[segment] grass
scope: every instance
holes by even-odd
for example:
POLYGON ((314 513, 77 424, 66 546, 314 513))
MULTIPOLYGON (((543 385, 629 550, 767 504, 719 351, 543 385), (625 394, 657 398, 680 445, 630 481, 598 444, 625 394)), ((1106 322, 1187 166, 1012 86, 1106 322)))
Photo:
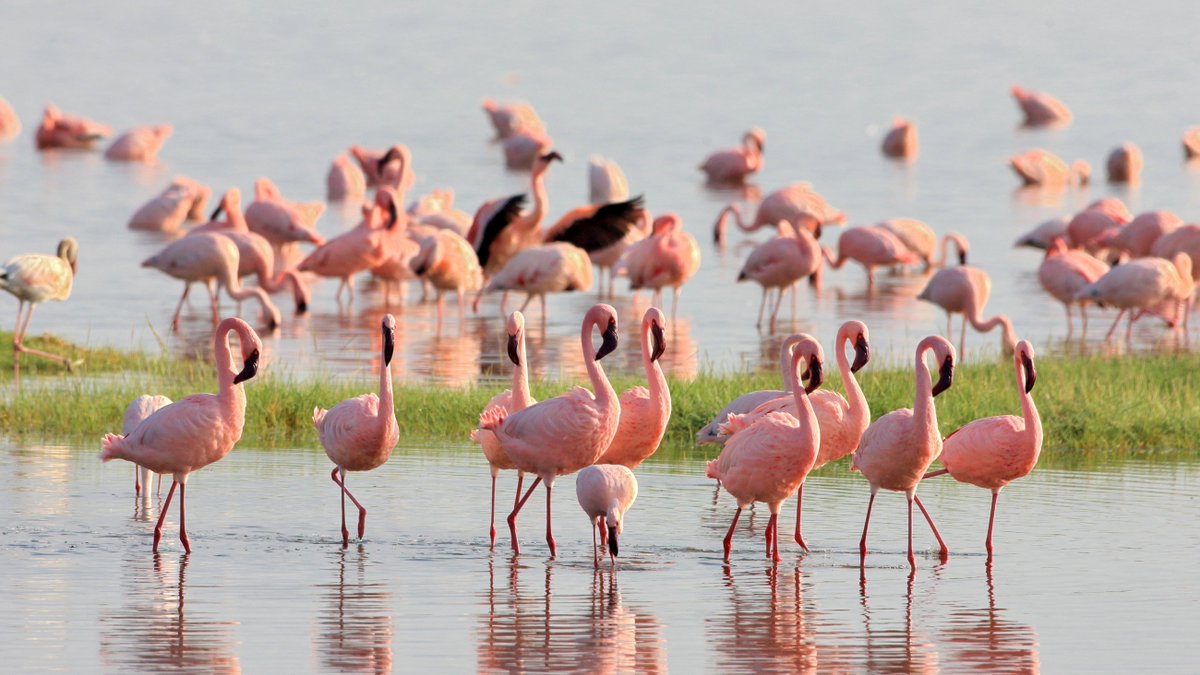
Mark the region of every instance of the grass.
MULTIPOLYGON (((1060 357, 1039 359, 1035 397, 1044 423, 1046 459, 1054 465, 1075 469, 1108 464, 1115 457, 1200 456, 1200 392, 1188 375, 1200 369, 1200 356, 1187 353, 1138 357, 1060 357)), ((23 358, 24 392, 0 397, 0 433, 23 440, 51 439, 98 444, 103 433, 119 430, 124 408, 137 395, 148 392, 164 394, 176 400, 188 394, 215 390, 215 380, 210 364, 103 348, 88 349, 46 336, 30 344, 84 361, 72 375, 37 359, 23 358), (25 378, 30 372, 46 377, 25 378)), ((247 385, 247 420, 242 444, 254 447, 319 447, 310 419, 314 405, 330 407, 343 399, 376 389, 375 380, 346 381, 273 375, 270 367, 247 385)), ((465 444, 483 406, 500 387, 450 389, 427 385, 398 386, 394 396, 404 443, 465 444)), ((706 374, 688 382, 671 382, 674 412, 660 456, 667 463, 683 463, 715 454, 715 449, 695 446, 695 433, 728 401, 750 390, 778 388, 777 374, 706 374)), ((1020 413, 1010 360, 970 363, 957 368, 954 387, 937 398, 939 421, 944 435, 978 417, 1020 413)), ((911 371, 868 367, 860 372, 860 381, 876 417, 896 408, 911 406, 914 386, 911 371)), ((541 399, 563 392, 569 383, 541 381, 532 384, 534 396, 541 399)), ((639 383, 638 378, 623 375, 613 381, 618 392, 639 383)), ((12 350, 0 349, 0 369, 11 369, 12 350)), ((840 390, 840 381, 831 368, 830 388, 840 390)), ((0 332, 0 345, 12 340, 0 332)))

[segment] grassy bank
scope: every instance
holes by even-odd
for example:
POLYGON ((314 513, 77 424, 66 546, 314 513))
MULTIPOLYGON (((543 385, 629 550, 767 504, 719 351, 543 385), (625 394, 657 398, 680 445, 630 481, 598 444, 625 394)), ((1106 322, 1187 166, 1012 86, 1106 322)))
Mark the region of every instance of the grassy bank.
MULTIPOLYGON (((1140 357, 1061 357, 1040 359, 1035 397, 1043 419, 1046 450, 1100 450, 1106 453, 1172 450, 1195 454, 1200 448, 1200 390, 1189 376, 1200 368, 1200 355, 1181 354, 1140 357)), ((215 383, 210 364, 108 350, 89 350, 62 342, 41 344, 84 360, 74 375, 63 374, 58 367, 23 368, 23 372, 55 373, 39 382, 27 381, 24 393, 0 399, 0 433, 19 439, 50 439, 97 443, 104 432, 119 431, 124 407, 140 393, 160 393, 176 399, 193 392, 214 391, 215 383)), ((319 447, 310 417, 315 404, 325 407, 375 388, 375 380, 348 382, 327 379, 274 376, 270 367, 247 385, 248 409, 243 444, 256 447, 319 447)), ((396 407, 405 443, 465 443, 483 405, 500 388, 448 389, 425 385, 407 385, 396 389, 396 407)), ((663 452, 678 459, 711 455, 713 450, 694 446, 695 432, 731 399, 747 391, 779 387, 776 374, 702 375, 692 382, 671 382, 674 410, 663 452)), ((940 425, 944 435, 976 417, 1019 413, 1011 363, 1007 361, 969 363, 957 369, 954 387, 937 398, 940 425)), ((909 370, 866 367, 859 378, 875 416, 912 404, 913 376, 909 370)), ((540 400, 566 390, 567 382, 536 382, 531 388, 540 400)), ((0 368, 11 373, 11 350, 0 347, 0 368)), ((620 377, 613 383, 619 391, 639 383, 636 377, 620 377)), ((841 390, 834 368, 830 388, 841 390)), ((0 333, 0 345, 12 340, 0 333)))

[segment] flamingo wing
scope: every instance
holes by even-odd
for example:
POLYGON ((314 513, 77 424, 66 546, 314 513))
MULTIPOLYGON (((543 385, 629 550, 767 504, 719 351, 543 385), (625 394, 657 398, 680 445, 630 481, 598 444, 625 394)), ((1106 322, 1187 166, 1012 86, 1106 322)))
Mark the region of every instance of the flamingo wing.
POLYGON ((596 251, 615 244, 627 235, 630 229, 637 225, 640 220, 643 209, 643 197, 639 196, 629 200, 601 206, 590 216, 578 219, 563 226, 561 230, 549 233, 547 241, 561 241, 571 243, 588 252, 596 251))
POLYGON ((486 267, 490 256, 490 249, 502 232, 512 224, 520 215, 526 199, 525 194, 519 194, 508 198, 483 224, 479 242, 475 249, 480 265, 486 267))
POLYGON ((537 445, 569 443, 583 437, 590 436, 600 421, 601 413, 597 408, 592 393, 582 387, 576 387, 572 391, 536 404, 505 418, 501 427, 497 430, 498 435, 521 440, 527 443, 537 445))

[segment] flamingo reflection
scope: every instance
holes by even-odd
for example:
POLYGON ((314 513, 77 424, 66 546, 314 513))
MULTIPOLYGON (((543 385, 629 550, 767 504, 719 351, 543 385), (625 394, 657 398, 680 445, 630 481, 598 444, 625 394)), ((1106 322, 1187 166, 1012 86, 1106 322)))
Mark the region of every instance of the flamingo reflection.
MULTIPOLYGON (((868 672, 927 673, 940 672, 937 649, 919 633, 914 636, 913 623, 913 595, 916 571, 910 571, 907 578, 903 620, 902 627, 888 622, 883 629, 872 625, 872 611, 869 606, 865 568, 860 568, 860 597, 864 621, 866 654, 865 663, 868 672)), ((879 624, 878 618, 874 623, 879 624)))
POLYGON ((1032 674, 1040 672, 1037 632, 1031 627, 1005 618, 1003 609, 997 609, 992 561, 985 564, 988 603, 986 608, 964 609, 951 613, 950 626, 938 632, 947 655, 953 662, 975 670, 1001 670, 1014 673, 1032 674))
POLYGON ((803 581, 799 567, 788 570, 784 568, 756 568, 735 576, 731 567, 725 566, 724 571, 724 585, 729 594, 731 608, 705 621, 708 641, 716 650, 717 670, 728 672, 813 672, 818 669, 829 670, 830 665, 819 659, 816 635, 808 624, 815 614, 814 610, 806 605, 803 592, 803 581))
POLYGON ((360 544, 355 551, 340 548, 336 553, 336 582, 325 586, 323 609, 318 620, 317 648, 322 667, 337 672, 391 673, 393 666, 392 642, 394 634, 392 620, 392 598, 385 582, 369 580, 369 563, 364 547, 360 544), (347 580, 347 566, 352 568, 352 578, 347 580))

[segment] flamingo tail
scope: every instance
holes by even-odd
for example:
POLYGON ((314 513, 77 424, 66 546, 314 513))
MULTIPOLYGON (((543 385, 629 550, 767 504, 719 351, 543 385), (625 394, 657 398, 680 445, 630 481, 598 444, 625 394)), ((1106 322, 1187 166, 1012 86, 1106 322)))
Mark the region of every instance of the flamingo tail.
POLYGON ((105 434, 102 443, 102 448, 99 459, 103 462, 108 462, 114 459, 118 459, 123 458, 125 437, 120 434, 105 434))

